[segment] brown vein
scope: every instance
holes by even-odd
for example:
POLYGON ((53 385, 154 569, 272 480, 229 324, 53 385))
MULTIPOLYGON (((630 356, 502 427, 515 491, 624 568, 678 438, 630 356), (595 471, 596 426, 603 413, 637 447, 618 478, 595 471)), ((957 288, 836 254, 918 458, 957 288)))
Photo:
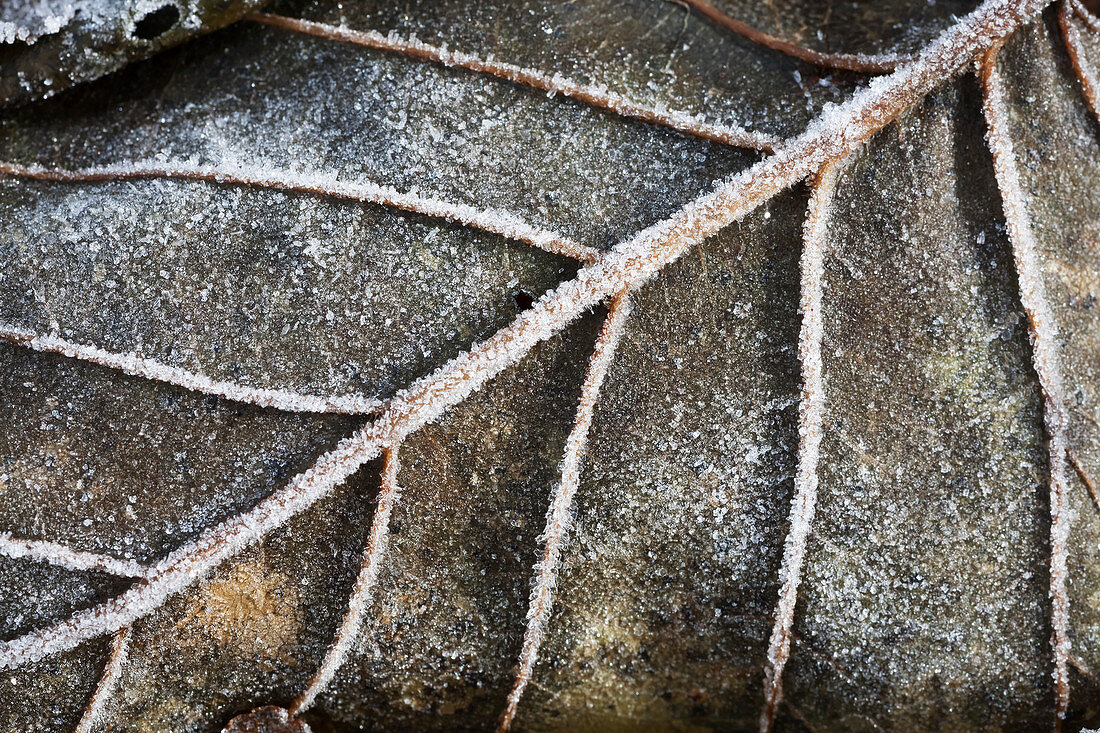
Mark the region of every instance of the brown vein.
POLYGON ((579 485, 580 470, 585 453, 595 405, 631 308, 628 292, 620 292, 611 299, 606 318, 593 350, 582 386, 573 429, 567 438, 561 469, 561 479, 552 497, 543 536, 545 547, 541 560, 535 566, 536 579, 531 595, 527 618, 528 623, 523 640, 515 679, 499 724, 498 733, 506 733, 515 717, 521 697, 530 680, 548 624, 561 561, 562 547, 572 524, 572 503, 579 485))
POLYGON ((1098 495, 1097 490, 1093 482, 1074 454, 1067 451, 1067 458, 1069 462, 1074 469, 1092 499, 1095 507, 1100 511, 1100 495, 1098 495))
POLYGON ((122 354, 69 341, 53 335, 41 336, 16 326, 0 323, 0 340, 27 347, 38 352, 58 354, 119 371, 125 374, 168 384, 232 401, 295 412, 355 414, 377 414, 384 404, 380 399, 356 395, 318 396, 283 390, 257 388, 226 381, 213 379, 203 374, 164 364, 132 353, 122 354))
POLYGON ((349 600, 348 609, 320 666, 300 696, 294 701, 289 710, 290 716, 296 716, 311 707, 317 695, 326 688, 343 662, 361 630, 363 615, 370 605, 381 568, 385 558, 392 510, 399 497, 397 477, 399 466, 397 451, 396 447, 383 450, 383 466, 377 502, 360 570, 349 600))
POLYGON ((405 39, 393 33, 385 35, 376 31, 363 31, 267 13, 254 13, 246 17, 254 21, 293 31, 396 53, 492 76, 544 91, 569 97, 598 108, 621 115, 668 127, 693 136, 734 146, 770 152, 780 143, 779 139, 762 133, 731 126, 710 123, 695 115, 658 106, 647 105, 612 91, 603 86, 583 84, 562 76, 491 59, 487 59, 423 42, 415 38, 405 39))
POLYGON ((802 390, 799 412, 799 452, 790 517, 790 528, 779 573, 780 591, 767 657, 764 682, 765 702, 760 721, 761 732, 767 733, 771 730, 779 703, 782 699, 782 675, 790 653, 791 631, 806 546, 817 502, 818 467, 825 398, 821 345, 823 333, 822 297, 827 226, 839 172, 839 164, 829 163, 817 175, 810 199, 804 229, 804 244, 801 266, 801 301, 802 321, 799 339, 799 355, 802 366, 802 390))
POLYGON ((1077 18, 1083 18, 1086 12, 1073 0, 1063 0, 1059 5, 1058 17, 1066 49, 1087 104, 1095 119, 1100 123, 1100 82, 1085 65, 1085 51, 1079 28, 1075 21, 1072 5, 1076 10, 1077 18))
POLYGON ((130 626, 122 628, 116 633, 108 654, 103 673, 92 696, 89 701, 82 716, 73 733, 93 733, 101 720, 107 703, 113 695, 126 660, 132 631, 130 626))
POLYGON ((901 64, 913 58, 893 55, 837 54, 816 51, 762 32, 737 19, 731 17, 705 0, 675 0, 694 9, 715 23, 752 42, 787 55, 820 68, 833 69, 872 74, 882 74, 892 72, 901 64))
POLYGON ((55 169, 0 161, 0 173, 20 178, 65 183, 80 183, 156 179, 178 179, 306 193, 379 205, 451 221, 517 241, 524 242, 553 253, 588 263, 594 262, 602 255, 599 251, 575 242, 559 233, 532 226, 510 212, 496 209, 480 209, 468 205, 400 191, 392 187, 369 182, 343 182, 321 175, 236 167, 222 168, 174 163, 167 164, 140 161, 124 165, 106 166, 73 170, 55 169))
POLYGON ((640 285, 688 249, 833 160, 842 157, 895 118, 981 52, 1001 40, 1046 5, 1046 0, 989 0, 946 32, 924 50, 917 62, 903 66, 891 76, 879 78, 844 104, 831 109, 803 134, 757 164, 723 182, 716 190, 691 202, 674 215, 618 245, 597 262, 581 269, 576 277, 548 293, 506 327, 393 397, 376 421, 351 435, 309 468, 249 510, 207 530, 201 537, 179 548, 156 565, 147 579, 119 596, 52 625, 0 643, 0 668, 19 665, 77 646, 81 641, 114 631, 155 610, 171 595, 179 593, 219 564, 282 525, 326 495, 363 464, 458 403, 594 305, 619 292, 640 285))
POLYGON ((1094 0, 1087 4, 1078 0, 1070 0, 1075 13, 1081 21, 1085 23, 1088 28, 1094 32, 1100 33, 1100 20, 1095 13, 1100 11, 1099 4, 1094 0))
POLYGON ((1057 343, 1057 326, 1045 292, 1037 242, 1031 228, 1025 196, 1014 162, 1015 158, 1007 122, 1008 114, 996 61, 999 45, 995 45, 984 53, 978 70, 982 87, 988 146, 991 151, 1019 283, 1020 300, 1028 317, 1032 338, 1032 360, 1044 398, 1044 420, 1047 432, 1050 467, 1051 554, 1050 569, 1050 592, 1052 603, 1054 674, 1056 698, 1056 730, 1060 728, 1068 707, 1070 693, 1068 667, 1071 646, 1069 638, 1069 600, 1066 588, 1069 522, 1069 508, 1067 504, 1067 443, 1064 389, 1057 343))

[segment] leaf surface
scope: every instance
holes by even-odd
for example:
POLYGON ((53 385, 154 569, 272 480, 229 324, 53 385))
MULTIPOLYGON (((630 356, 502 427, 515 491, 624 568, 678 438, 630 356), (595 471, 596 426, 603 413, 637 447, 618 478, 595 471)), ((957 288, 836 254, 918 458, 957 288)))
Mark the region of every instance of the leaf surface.
MULTIPOLYGON (((552 339, 498 357, 512 365, 420 427, 382 447, 401 454, 385 556, 347 653, 303 717, 315 730, 487 729, 501 717, 524 642, 533 567, 543 559, 546 515, 575 442, 578 398, 591 387, 585 368, 609 308, 599 304, 568 325, 545 305, 647 233, 771 154, 705 139, 577 98, 580 86, 655 111, 776 138, 827 127, 868 78, 814 67, 743 39, 691 9, 665 2, 339 4, 282 0, 270 11, 327 25, 290 28, 250 19, 0 118, 0 322, 1 326, 0 523, 3 639, 11 642, 147 582, 15 556, 13 537, 151 567, 282 490, 361 430, 383 430, 419 386, 456 370, 455 395, 477 369, 463 354, 515 320, 547 318, 552 339), (542 73, 562 94, 469 69, 339 39, 339 25, 410 41, 542 73), (381 402, 382 417, 278 409, 287 395, 381 402), (540 249, 525 240, 568 242, 588 263, 540 249), (223 386, 187 390, 180 374, 223 386)), ((1051 724, 1059 697, 1052 646, 1049 394, 1037 375, 1014 251, 974 74, 945 75, 840 163, 824 235, 821 356, 824 403, 817 488, 775 726, 780 730, 1026 730, 1051 724)), ((637 286, 588 430, 545 633, 514 723, 518 729, 756 728, 769 688, 764 680, 778 601, 790 572, 788 539, 805 435, 800 264, 808 199, 821 180, 783 186, 637 286)), ((0 722, 20 730, 72 730, 94 700, 103 730, 215 731, 254 707, 294 707, 340 637, 385 485, 381 460, 369 459, 304 509, 138 615, 108 694, 96 692, 112 643, 101 637, 7 670, 19 695, 0 704, 0 722)), ((1100 508, 1089 486, 1100 472, 1098 311, 1100 135, 1052 8, 1011 35, 997 59, 1007 94, 1005 117, 1054 324, 1067 408, 1068 476, 1069 724, 1087 723, 1098 701, 1100 508)), ((720 10, 785 39, 829 53, 915 53, 969 7, 839 4, 827 18, 816 4, 780 3, 773 13, 731 1, 720 10)))

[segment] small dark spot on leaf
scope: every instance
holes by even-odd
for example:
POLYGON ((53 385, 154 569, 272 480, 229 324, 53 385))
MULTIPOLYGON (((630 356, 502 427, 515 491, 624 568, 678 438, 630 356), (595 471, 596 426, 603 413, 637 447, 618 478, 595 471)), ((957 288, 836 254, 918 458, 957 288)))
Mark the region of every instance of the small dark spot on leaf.
POLYGON ((520 311, 524 311, 532 307, 534 300, 534 296, 528 292, 523 290, 519 290, 513 293, 513 298, 516 305, 520 311))
POLYGON ((133 36, 143 40, 153 40, 170 30, 180 20, 180 11, 174 4, 167 4, 146 14, 135 24, 133 36))

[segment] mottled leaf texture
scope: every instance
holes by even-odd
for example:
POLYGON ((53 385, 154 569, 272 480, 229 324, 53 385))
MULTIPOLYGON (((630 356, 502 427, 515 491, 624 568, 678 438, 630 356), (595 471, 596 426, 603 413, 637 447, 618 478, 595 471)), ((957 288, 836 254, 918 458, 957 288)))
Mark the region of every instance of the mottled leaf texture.
POLYGON ((0 3, 0 544, 0 730, 285 733, 364 730, 1075 731, 1100 725, 1100 19, 1080 0, 901 1, 586 0, 232 1, 16 0, 0 3))

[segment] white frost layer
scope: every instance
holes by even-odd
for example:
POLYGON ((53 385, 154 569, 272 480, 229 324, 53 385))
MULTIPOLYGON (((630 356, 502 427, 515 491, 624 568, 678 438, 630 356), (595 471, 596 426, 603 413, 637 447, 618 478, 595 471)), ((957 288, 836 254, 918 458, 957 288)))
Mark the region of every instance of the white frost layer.
POLYGON ((79 4, 71 2, 58 2, 38 0, 5 0, 0 6, 0 44, 10 44, 16 42, 32 43, 40 37, 56 33, 70 22, 75 15, 79 4))
POLYGON ((8 533, 0 533, 0 554, 17 559, 25 559, 43 562, 75 571, 93 571, 122 577, 145 578, 150 569, 132 560, 123 560, 105 555, 74 550, 63 544, 48 541, 14 538, 8 533))
POLYGON ((1047 0, 987 0, 979 8, 944 33, 913 62, 889 76, 877 78, 845 104, 828 109, 807 131, 771 156, 722 183, 715 191, 693 200, 673 216, 619 244, 597 262, 580 270, 574 279, 549 292, 506 327, 396 395, 375 423, 357 432, 252 509, 208 530, 198 539, 183 546, 159 563, 145 582, 111 600, 52 625, 0 643, 0 667, 12 667, 72 648, 85 640, 113 632, 158 609, 168 597, 182 591, 222 563, 324 497, 385 446, 399 444, 404 437, 437 418, 529 352, 532 347, 560 331, 594 305, 618 292, 641 285, 691 246, 742 217, 779 192, 850 151, 987 48, 999 41, 1044 7, 1047 0))
POLYGON ((984 56, 980 69, 984 95, 983 108, 987 125, 987 140, 992 156, 1017 273, 1020 298, 1030 324, 1034 367, 1044 396, 1044 420, 1047 432, 1050 466, 1051 552, 1050 579, 1057 716, 1063 719, 1068 708, 1070 691, 1068 665, 1071 648, 1069 636, 1069 600, 1066 587, 1068 546, 1071 516, 1066 496, 1068 486, 1067 423, 1065 392, 1058 350, 1058 328, 1045 291, 1042 267, 1039 260, 1039 247, 1030 224, 1026 200, 1015 163, 1016 159, 1008 129, 1008 114, 994 49, 984 56))
POLYGON ((520 653, 517 672, 498 730, 502 733, 508 730, 516 714, 521 697, 530 679, 547 628, 561 560, 562 548, 572 522, 572 502, 579 486, 580 471, 597 398, 625 326, 631 307, 628 293, 622 292, 611 300, 607 317, 595 345, 581 390, 574 426, 567 439, 561 469, 561 480, 552 498, 542 539, 546 542, 543 557, 535 566, 536 580, 531 595, 527 618, 528 623, 520 653))
POLYGON ((311 707, 317 695, 326 688, 345 659, 361 630, 363 614, 370 605, 387 549, 392 511, 399 498, 399 486, 397 480, 399 465, 396 447, 386 451, 377 503, 359 574, 349 600, 349 607, 321 664, 304 691, 289 709, 290 714, 295 716, 311 707))
POLYGON ((166 383, 233 401, 294 412, 358 414, 376 414, 383 404, 380 399, 356 395, 327 397, 302 394, 283 390, 256 388, 210 378, 202 374, 167 365, 132 353, 119 354, 96 347, 73 343, 55 336, 39 336, 28 330, 6 324, 0 324, 0 339, 23 345, 40 352, 58 354, 118 370, 126 374, 166 383))
POLYGON ((799 431, 800 440, 790 519, 790 528, 779 573, 780 591, 767 657, 764 682, 765 704, 760 723, 762 733, 771 731, 777 707, 782 697, 782 676, 790 651, 790 635, 807 542, 816 507, 818 484, 818 467, 825 399, 821 346, 823 331, 822 301, 827 224, 838 177, 838 164, 828 164, 819 174, 811 196, 804 228, 804 246, 801 264, 801 303, 802 321, 799 340, 799 355, 802 366, 802 392, 800 404, 799 431))
POLYGON ((248 17, 254 20, 286 29, 353 43, 377 49, 400 53, 450 66, 487 74, 554 94, 560 94, 618 114, 662 125, 693 135, 736 146, 770 152, 780 142, 779 138, 737 127, 713 124, 687 112, 667 109, 663 104, 646 105, 610 90, 606 86, 581 84, 556 73, 552 74, 489 58, 485 59, 470 54, 423 42, 414 37, 405 39, 392 32, 386 35, 372 30, 365 31, 265 13, 256 13, 248 17))
POLYGON ((111 646, 103 674, 73 733, 94 733, 103 717, 106 705, 114 693, 127 657, 132 628, 128 626, 118 631, 111 646))
POLYGON ((392 187, 371 182, 342 182, 324 174, 283 171, 238 165, 227 165, 219 167, 195 165, 184 162, 136 161, 126 165, 106 166, 74 170, 52 169, 0 161, 0 174, 57 182, 84 182, 160 178, 173 178, 252 186, 288 191, 305 192, 381 205, 451 221, 517 241, 528 243, 550 252, 589 263, 596 261, 601 256, 599 251, 575 242, 559 233, 532 226, 513 213, 498 209, 479 209, 470 205, 421 196, 414 189, 403 193, 392 187))
POLYGON ((1074 12, 1079 19, 1086 24, 1086 26, 1096 33, 1100 33, 1100 19, 1086 8, 1083 5, 1079 0, 1066 0, 1065 4, 1071 6, 1074 12))

